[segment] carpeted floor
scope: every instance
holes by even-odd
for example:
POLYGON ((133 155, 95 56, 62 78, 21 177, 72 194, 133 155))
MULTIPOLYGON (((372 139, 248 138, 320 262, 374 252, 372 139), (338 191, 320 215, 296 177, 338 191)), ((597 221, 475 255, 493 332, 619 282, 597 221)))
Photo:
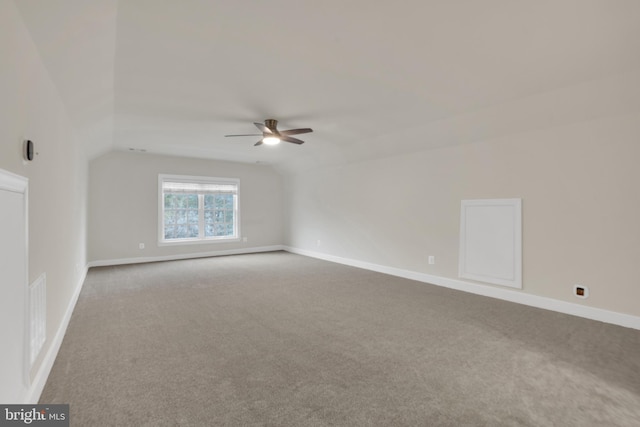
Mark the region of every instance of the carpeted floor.
POLYGON ((57 359, 43 393, 41 403, 70 403, 71 426, 581 426, 640 426, 640 331, 455 291, 292 254, 277 252, 90 269, 57 359))

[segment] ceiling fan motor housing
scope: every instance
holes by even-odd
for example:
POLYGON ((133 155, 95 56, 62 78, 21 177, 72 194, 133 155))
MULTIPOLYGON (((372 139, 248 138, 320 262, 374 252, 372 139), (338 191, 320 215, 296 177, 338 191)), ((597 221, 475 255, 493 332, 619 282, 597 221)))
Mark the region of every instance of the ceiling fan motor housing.
POLYGON ((274 119, 266 119, 265 122, 265 126, 270 130, 276 135, 279 135, 279 132, 277 130, 277 125, 278 121, 274 119))

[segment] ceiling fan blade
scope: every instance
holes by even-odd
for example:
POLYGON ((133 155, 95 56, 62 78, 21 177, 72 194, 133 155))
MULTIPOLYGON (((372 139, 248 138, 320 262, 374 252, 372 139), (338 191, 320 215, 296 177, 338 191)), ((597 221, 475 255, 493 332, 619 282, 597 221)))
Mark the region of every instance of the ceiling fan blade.
POLYGON ((236 137, 253 136, 261 136, 261 134, 233 134, 231 135, 223 135, 226 137, 236 137))
POLYGON ((294 135, 299 134, 310 133, 314 131, 310 128, 301 128, 299 129, 292 129, 280 131, 281 136, 282 135, 294 135))
POLYGON ((280 136, 280 138, 283 142, 284 141, 297 144, 303 144, 304 142, 302 140, 288 136, 280 136))
POLYGON ((256 143, 255 142, 254 146, 258 146, 263 144, 263 140, 262 139, 260 140, 256 143))
POLYGON ((266 133, 273 134, 274 132, 266 126, 264 124, 260 123, 254 122, 254 124, 261 132, 266 133))

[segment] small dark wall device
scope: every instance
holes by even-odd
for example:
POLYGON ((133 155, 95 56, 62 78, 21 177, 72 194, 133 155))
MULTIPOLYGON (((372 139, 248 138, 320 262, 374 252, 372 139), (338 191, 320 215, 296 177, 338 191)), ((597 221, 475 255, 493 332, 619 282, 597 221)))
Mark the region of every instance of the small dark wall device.
POLYGON ((34 150, 34 145, 32 141, 30 140, 25 140, 24 142, 23 151, 24 159, 27 161, 32 161, 34 158, 35 153, 34 150))

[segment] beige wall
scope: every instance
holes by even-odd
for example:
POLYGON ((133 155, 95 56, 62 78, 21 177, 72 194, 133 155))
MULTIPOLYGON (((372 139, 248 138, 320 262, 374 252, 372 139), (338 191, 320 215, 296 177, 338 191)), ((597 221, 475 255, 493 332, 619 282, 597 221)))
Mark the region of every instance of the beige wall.
POLYGON ((523 198, 523 292, 633 315, 640 316, 640 283, 637 266, 640 258, 640 169, 637 164, 640 157, 640 114, 635 114, 587 122, 474 143, 299 173, 288 178, 285 199, 289 218, 286 241, 290 246, 331 255, 450 278, 457 278, 460 206, 461 199, 492 198, 523 198), (574 283, 590 287, 590 299, 582 300, 571 295, 574 283), (436 256, 436 265, 427 265, 428 255, 436 256))
MULTIPOLYGON (((82 277, 86 259, 86 198, 87 164, 79 144, 76 139, 60 97, 46 70, 13 2, 0 1, 0 109, 0 168, 29 178, 29 281, 33 281, 43 273, 47 274, 47 343, 32 373, 38 372, 44 354, 49 350, 54 336, 61 324, 74 292, 82 277), (33 162, 25 165, 22 159, 22 141, 27 138, 33 140, 38 154, 33 162)), ((0 314, 0 321, 16 321, 3 319, 0 314)))
POLYGON ((114 151, 93 160, 90 165, 89 230, 89 261, 104 261, 151 257, 163 257, 231 250, 238 250, 283 244, 282 202, 282 185, 280 176, 270 166, 218 161, 181 158, 143 153, 114 151), (222 242, 173 246, 158 246, 158 174, 167 174, 240 178, 240 227, 242 236, 248 238, 247 242, 222 242), (145 249, 139 250, 139 243, 145 243, 145 249))

